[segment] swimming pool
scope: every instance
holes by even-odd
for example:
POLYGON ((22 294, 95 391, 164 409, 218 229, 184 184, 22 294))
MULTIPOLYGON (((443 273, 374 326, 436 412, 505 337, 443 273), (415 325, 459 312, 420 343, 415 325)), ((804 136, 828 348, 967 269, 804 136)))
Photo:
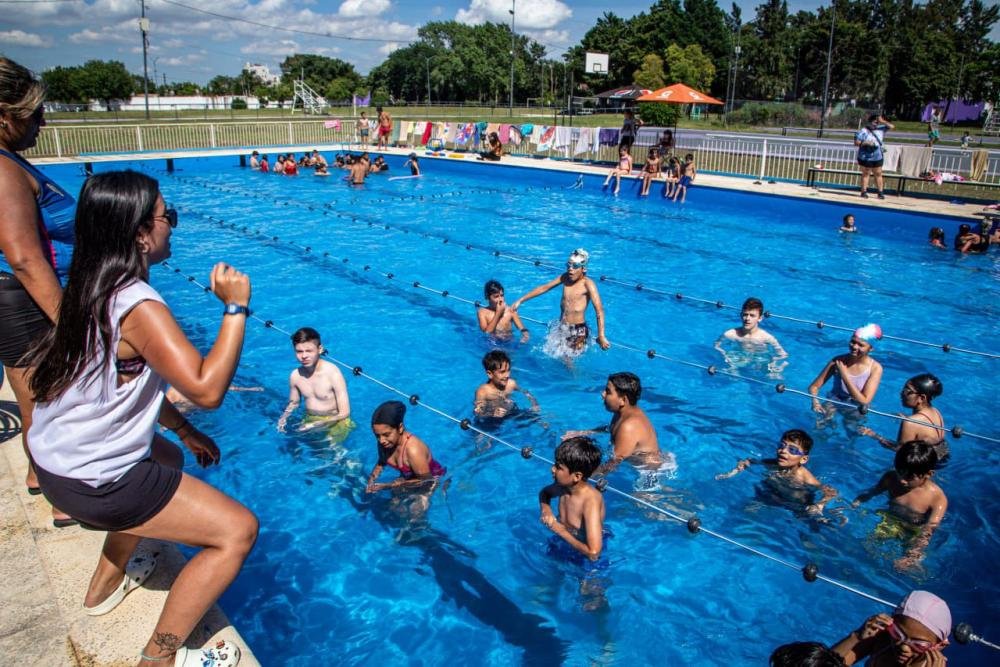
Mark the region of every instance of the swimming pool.
MULTIPOLYGON (((883 501, 843 512, 847 525, 819 525, 755 498, 760 477, 749 472, 725 482, 713 479, 743 456, 769 454, 783 429, 804 427, 818 439, 808 467, 850 500, 891 466, 891 455, 869 439, 849 438, 840 427, 817 432, 807 399, 773 390, 778 381, 803 390, 830 357, 846 348, 847 332, 772 318, 764 323, 792 355, 782 377, 751 384, 644 353, 650 349, 676 360, 722 366, 712 341, 739 320, 734 310, 715 307, 758 295, 771 312, 852 327, 874 320, 889 334, 990 352, 1000 301, 997 256, 961 257, 926 246, 927 227, 941 224, 951 235, 958 222, 858 208, 858 236, 837 235, 842 206, 693 187, 683 207, 655 197, 638 201, 630 183, 613 199, 593 176, 576 186, 576 175, 425 159, 423 179, 393 181, 374 175, 363 189, 352 189, 335 178, 281 177, 240 170, 235 157, 176 160, 173 175, 158 161, 97 165, 97 171, 128 165, 159 177, 165 198, 182 210, 169 268, 156 268, 151 277, 193 339, 206 348, 218 326, 218 303, 185 277, 205 279, 214 262, 224 260, 251 274, 255 313, 276 326, 250 325, 236 384, 265 391, 231 393, 222 408, 190 417, 223 447, 224 466, 198 474, 248 505, 262 519, 259 543, 221 604, 264 664, 415 662, 493 664, 763 664, 773 647, 795 639, 834 642, 882 607, 823 582, 808 583, 794 571, 712 539, 611 494, 606 495, 611 567, 603 573, 608 611, 584 612, 577 569, 545 554, 549 531, 538 523, 537 491, 551 481, 548 465, 493 444, 422 407, 409 407, 406 423, 449 469, 450 486, 434 495, 426 532, 403 531, 386 498, 366 499, 363 483, 377 456, 367 420, 375 405, 396 396, 373 382, 346 372, 357 429, 338 450, 308 437, 276 434, 274 426, 286 401, 288 372, 296 365, 285 331, 314 325, 331 355, 452 415, 470 418, 473 392, 484 376, 479 361, 490 345, 476 330, 474 308, 451 297, 478 300, 489 277, 503 281, 510 301, 552 276, 574 247, 591 251, 590 275, 600 281, 611 342, 630 345, 589 351, 570 367, 541 353, 545 328, 534 323, 528 345, 509 345, 515 378, 539 399, 541 418, 509 418, 495 434, 548 458, 563 431, 607 423, 599 393, 609 372, 632 369, 644 380, 643 404, 679 468, 654 496, 657 502, 728 536, 796 564, 817 563, 822 573, 894 602, 911 588, 927 588, 948 598, 956 621, 968 620, 988 639, 1000 635, 993 602, 1000 591, 991 565, 999 540, 991 519, 1000 507, 992 470, 1000 458, 992 443, 966 438, 952 441, 953 459, 937 478, 951 499, 948 518, 933 540, 922 576, 899 574, 890 565, 900 549, 868 540, 883 501), (678 292, 710 303, 673 298, 678 292)), ((996 359, 885 340, 873 352, 886 371, 874 408, 895 413, 904 378, 929 369, 941 378, 946 392, 936 403, 950 424, 995 437, 996 359)), ((558 297, 552 293, 524 305, 522 314, 545 322, 558 316, 558 297)), ((946 654, 959 664, 988 664, 993 657, 986 648, 953 646, 946 654)), ((79 166, 46 168, 66 188, 79 187, 79 166)), ((636 474, 625 466, 610 477, 613 487, 631 491, 636 474)), ((871 415, 873 428, 891 435, 896 422, 871 415)), ((390 158, 395 174, 403 159, 390 158)))

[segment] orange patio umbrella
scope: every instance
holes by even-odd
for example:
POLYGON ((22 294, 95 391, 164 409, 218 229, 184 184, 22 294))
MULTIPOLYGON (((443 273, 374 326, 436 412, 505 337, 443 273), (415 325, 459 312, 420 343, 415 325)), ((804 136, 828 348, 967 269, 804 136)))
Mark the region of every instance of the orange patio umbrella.
POLYGON ((656 102, 678 104, 704 104, 723 105, 721 101, 681 83, 677 83, 641 96, 636 99, 637 102, 656 102))

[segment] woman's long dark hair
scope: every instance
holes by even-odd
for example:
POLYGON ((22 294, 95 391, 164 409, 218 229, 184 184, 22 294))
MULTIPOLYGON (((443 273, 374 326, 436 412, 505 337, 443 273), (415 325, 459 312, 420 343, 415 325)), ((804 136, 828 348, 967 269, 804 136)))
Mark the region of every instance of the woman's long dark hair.
POLYGON ((159 190, 157 180, 130 170, 95 175, 87 180, 80 193, 75 220, 75 244, 66 287, 61 299, 57 325, 27 354, 27 363, 35 368, 29 385, 37 402, 49 401, 61 395, 76 380, 90 381, 116 352, 112 347, 112 324, 109 309, 112 298, 121 287, 134 280, 147 278, 147 265, 137 243, 138 232, 151 230, 153 213, 159 190), (101 363, 84 374, 87 363, 99 354, 101 363))

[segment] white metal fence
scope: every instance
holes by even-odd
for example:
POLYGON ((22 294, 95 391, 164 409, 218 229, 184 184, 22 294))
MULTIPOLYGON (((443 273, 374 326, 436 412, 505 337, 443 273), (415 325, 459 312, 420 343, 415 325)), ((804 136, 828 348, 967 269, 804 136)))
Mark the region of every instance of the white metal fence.
MULTIPOLYGON (((298 120, 265 122, 231 122, 77 126, 49 126, 40 134, 37 146, 24 153, 28 157, 66 157, 105 153, 127 153, 149 151, 177 151, 252 147, 262 149, 282 146, 348 145, 356 140, 353 121, 298 120)), ((678 134, 674 152, 679 155, 693 152, 701 171, 752 177, 763 180, 806 181, 808 168, 821 165, 827 170, 856 170, 856 150, 850 142, 749 135, 688 133, 683 131, 678 134)), ((527 139, 505 147, 509 153, 588 162, 617 162, 617 145, 585 140, 585 149, 577 150, 581 128, 567 128, 561 135, 563 143, 560 148, 541 150, 527 139)), ((973 151, 950 148, 934 148, 930 170, 955 173, 967 178, 971 174, 973 151)), ((637 169, 641 166, 646 150, 658 141, 663 128, 643 127, 633 150, 637 169)), ((950 196, 955 186, 912 180, 906 190, 950 196)), ((1000 151, 988 154, 985 173, 979 181, 1000 185, 1000 151)), ((822 173, 822 183, 834 185, 856 185, 857 177, 852 174, 822 173)), ((422 136, 412 132, 399 138, 398 145, 420 146, 422 136)), ((447 148, 479 149, 475 143, 460 147, 446 140, 447 148)), ((602 128, 586 128, 596 138, 602 128)))

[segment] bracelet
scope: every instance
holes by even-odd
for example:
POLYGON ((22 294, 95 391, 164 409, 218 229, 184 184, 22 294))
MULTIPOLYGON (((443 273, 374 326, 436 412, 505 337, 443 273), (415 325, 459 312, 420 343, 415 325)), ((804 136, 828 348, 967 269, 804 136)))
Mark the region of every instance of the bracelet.
POLYGON ((166 656, 157 657, 146 655, 143 650, 142 652, 140 652, 141 659, 148 661, 155 662, 163 662, 174 658, 175 654, 171 654, 166 656))

